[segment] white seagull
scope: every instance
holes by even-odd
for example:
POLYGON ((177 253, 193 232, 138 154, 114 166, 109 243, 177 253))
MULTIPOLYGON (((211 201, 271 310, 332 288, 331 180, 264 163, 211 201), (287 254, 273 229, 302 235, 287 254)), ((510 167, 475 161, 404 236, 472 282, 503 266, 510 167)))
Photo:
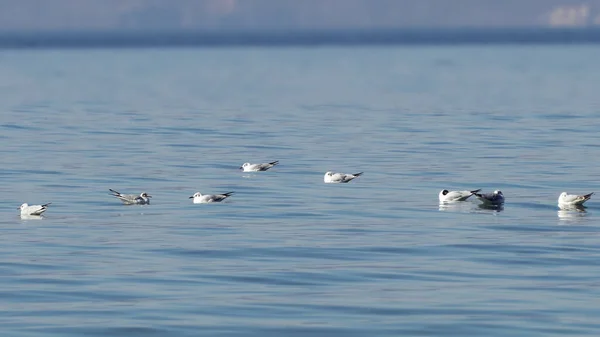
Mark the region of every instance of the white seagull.
POLYGON ((498 206, 503 204, 505 200, 503 194, 500 190, 496 190, 492 193, 489 193, 485 194, 481 193, 473 193, 479 200, 483 202, 484 205, 493 206, 498 206))
POLYGON ((466 191, 451 191, 444 189, 439 194, 439 201, 442 202, 446 202, 465 201, 475 193, 479 192, 481 189, 474 190, 470 191, 464 190, 466 191))
POLYGON ((193 199, 193 203, 195 204, 200 203, 205 203, 220 202, 224 200, 228 197, 230 196, 235 192, 229 192, 221 194, 209 195, 203 195, 199 192, 196 192, 196 193, 188 198, 193 199))
POLYGON ((279 161, 272 161, 274 162, 267 163, 253 164, 249 163, 245 163, 239 168, 242 169, 244 173, 245 172, 252 172, 265 171, 271 168, 279 163, 279 161))
POLYGON ((347 183, 359 176, 363 174, 365 172, 361 172, 353 174, 335 173, 330 171, 325 173, 324 178, 324 182, 327 183, 347 183))
POLYGON ((129 194, 122 194, 112 189, 108 189, 114 194, 110 194, 120 199, 125 205, 143 205, 150 204, 150 198, 153 197, 149 195, 145 192, 143 192, 138 196, 139 195, 129 194))
POLYGON ((23 203, 20 207, 20 213, 21 217, 36 216, 40 216, 46 211, 48 207, 51 203, 49 203, 41 205, 28 205, 27 203, 23 203))
POLYGON ((559 197, 558 199, 558 203, 559 205, 568 206, 579 206, 583 205, 586 201, 590 199, 594 192, 587 194, 583 195, 579 195, 569 194, 566 192, 562 192, 559 197))

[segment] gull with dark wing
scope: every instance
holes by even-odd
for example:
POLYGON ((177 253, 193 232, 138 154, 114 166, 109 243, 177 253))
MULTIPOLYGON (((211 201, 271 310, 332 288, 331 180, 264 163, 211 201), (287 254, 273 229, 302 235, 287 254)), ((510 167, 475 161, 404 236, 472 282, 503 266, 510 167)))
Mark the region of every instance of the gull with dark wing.
POLYGON ((356 173, 354 174, 336 173, 329 171, 325 173, 324 178, 324 182, 327 183, 347 183, 358 177, 364 173, 362 172, 356 173))
POLYGON ((481 193, 473 193, 479 200, 483 202, 484 205, 489 206, 498 206, 503 204, 505 200, 503 193, 499 190, 496 190, 492 193, 485 193, 487 194, 481 193))
POLYGON ((196 193, 188 198, 193 199, 193 203, 195 204, 200 203, 205 203, 220 202, 224 200, 228 197, 230 196, 235 192, 229 192, 221 194, 207 195, 203 195, 199 192, 196 192, 196 193))
POLYGON ((279 161, 272 161, 274 162, 265 163, 253 164, 249 163, 245 163, 239 168, 242 169, 244 173, 245 172, 252 172, 265 171, 271 168, 279 163, 279 161))
POLYGON ((40 216, 46 211, 48 207, 51 203, 49 203, 41 205, 28 205, 27 203, 23 203, 20 207, 20 213, 21 217, 38 216, 40 216))
POLYGON ((558 198, 558 202, 559 206, 580 206, 590 199, 594 192, 588 194, 582 195, 569 194, 566 192, 562 192, 558 198))
POLYGON ((444 202, 448 202, 465 201, 470 197, 481 190, 481 189, 474 190, 470 191, 467 190, 463 191, 451 191, 444 189, 439 194, 439 201, 443 203, 444 202))
POLYGON ((145 192, 143 192, 139 195, 131 194, 122 194, 112 189, 108 189, 113 193, 111 195, 118 198, 119 199, 126 205, 145 205, 150 204, 150 198, 153 197, 149 195, 145 192))

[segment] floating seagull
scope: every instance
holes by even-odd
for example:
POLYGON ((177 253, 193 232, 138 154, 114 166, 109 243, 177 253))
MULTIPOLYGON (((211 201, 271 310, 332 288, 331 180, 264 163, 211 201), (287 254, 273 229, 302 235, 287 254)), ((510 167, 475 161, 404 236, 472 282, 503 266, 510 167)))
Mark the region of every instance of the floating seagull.
POLYGON ((361 172, 354 174, 334 173, 330 171, 325 173, 324 178, 324 182, 327 183, 347 183, 359 176, 363 174, 365 172, 361 172))
POLYGON ((193 199, 193 203, 197 204, 198 203, 205 203, 220 202, 224 200, 228 197, 232 195, 234 192, 229 192, 221 194, 209 195, 203 195, 199 192, 197 192, 193 195, 188 198, 193 199))
POLYGON ((36 216, 40 216, 46 211, 48 207, 51 203, 49 203, 41 205, 28 205, 27 203, 23 203, 20 207, 20 213, 21 217, 36 216))
POLYGON ((496 190, 492 193, 483 194, 477 193, 473 193, 478 199, 482 201, 484 205, 498 206, 503 204, 505 199, 502 192, 498 190, 496 190))
POLYGON ((252 172, 265 171, 271 168, 279 163, 279 161, 273 161, 275 162, 257 164, 245 163, 239 168, 243 170, 243 172, 252 172))
POLYGON ((471 191, 449 191, 445 189, 446 190, 442 190, 439 194, 439 201, 442 202, 467 201, 466 200, 475 193, 479 192, 482 189, 479 189, 471 191))
POLYGON ((126 205, 143 205, 150 204, 150 199, 152 197, 145 192, 143 192, 138 196, 139 195, 129 194, 122 194, 112 189, 108 189, 114 194, 110 194, 118 198, 126 205))
POLYGON ((594 192, 584 195, 579 195, 569 194, 566 192, 562 192, 559 197, 558 199, 558 203, 559 205, 570 206, 579 206, 583 205, 586 201, 590 199, 594 192))

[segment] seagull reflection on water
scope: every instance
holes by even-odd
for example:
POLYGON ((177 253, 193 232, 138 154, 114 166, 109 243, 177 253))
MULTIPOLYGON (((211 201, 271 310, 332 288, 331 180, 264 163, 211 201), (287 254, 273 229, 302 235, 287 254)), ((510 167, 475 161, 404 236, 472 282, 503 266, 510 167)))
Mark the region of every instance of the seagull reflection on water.
POLYGON ((559 209, 557 213, 559 219, 567 221, 572 220, 576 220, 587 216, 586 206, 580 205, 565 205, 559 204, 559 209))
POLYGON ((439 205, 439 211, 461 212, 468 212, 472 211, 473 205, 473 203, 465 202, 440 202, 439 205))
POLYGON ((469 202, 440 202, 439 205, 439 211, 450 212, 475 213, 488 213, 490 210, 493 213, 497 213, 504 210, 504 205, 496 205, 476 204, 469 202))
POLYGON ((504 206, 503 204, 495 205, 484 204, 480 204, 479 203, 478 208, 484 210, 488 210, 498 212, 500 212, 504 210, 504 206))
POLYGON ((40 215, 33 215, 21 214, 20 217, 23 220, 40 220, 44 219, 44 216, 40 215))

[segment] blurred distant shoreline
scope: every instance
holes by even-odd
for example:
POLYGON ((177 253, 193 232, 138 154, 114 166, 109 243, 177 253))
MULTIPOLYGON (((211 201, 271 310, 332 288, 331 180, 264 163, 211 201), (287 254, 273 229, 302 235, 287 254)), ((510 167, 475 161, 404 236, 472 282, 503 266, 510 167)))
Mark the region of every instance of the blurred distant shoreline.
POLYGON ((252 46, 301 46, 406 45, 467 45, 530 44, 534 45, 553 44, 600 44, 600 28, 451 28, 453 29, 402 29, 324 30, 272 31, 131 31, 33 32, 0 32, 0 48, 5 49, 85 48, 138 48, 161 47, 203 47, 252 46))

